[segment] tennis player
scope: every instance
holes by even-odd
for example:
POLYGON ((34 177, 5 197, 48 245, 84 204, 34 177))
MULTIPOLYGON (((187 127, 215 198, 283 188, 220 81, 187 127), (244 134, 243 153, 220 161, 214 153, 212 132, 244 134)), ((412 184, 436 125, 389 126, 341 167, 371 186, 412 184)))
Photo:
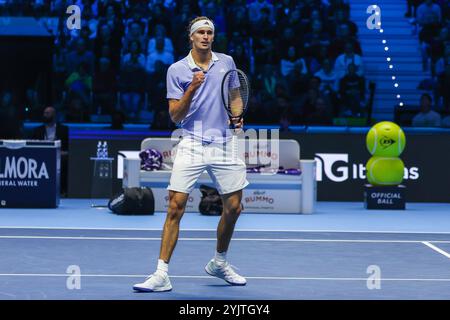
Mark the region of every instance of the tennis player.
MULTIPOLYGON (((182 127, 183 136, 178 146, 169 185, 169 206, 163 231, 157 270, 142 283, 134 285, 134 290, 150 292, 170 291, 172 287, 168 274, 170 260, 178 238, 180 221, 184 213, 188 197, 201 173, 206 169, 214 182, 223 202, 223 210, 217 230, 217 243, 215 255, 206 265, 205 270, 210 275, 225 280, 228 284, 241 286, 246 284, 246 279, 233 270, 226 257, 236 222, 241 212, 242 190, 248 185, 245 162, 231 154, 233 149, 228 147, 231 142, 229 126, 230 121, 221 99, 221 84, 223 77, 228 70, 236 68, 232 57, 224 54, 213 52, 212 45, 214 38, 214 23, 206 17, 197 17, 189 24, 188 33, 192 49, 186 57, 170 66, 167 73, 167 98, 169 102, 169 112, 172 120, 182 127)), ((242 129, 243 120, 232 120, 236 129, 242 129)))

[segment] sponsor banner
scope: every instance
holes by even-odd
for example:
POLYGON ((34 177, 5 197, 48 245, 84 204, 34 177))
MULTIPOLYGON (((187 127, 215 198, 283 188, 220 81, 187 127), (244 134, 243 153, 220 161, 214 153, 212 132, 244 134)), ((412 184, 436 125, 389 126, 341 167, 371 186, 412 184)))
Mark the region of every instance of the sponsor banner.
MULTIPOLYGON (((318 187, 318 201, 364 201, 364 186, 367 182, 365 165, 371 156, 366 147, 366 135, 357 133, 351 134, 329 134, 316 133, 312 134, 285 134, 280 138, 293 138, 299 141, 301 149, 301 159, 316 159, 316 175, 318 187)), ((406 185, 405 196, 407 202, 450 202, 449 184, 450 180, 450 135, 445 133, 438 134, 420 133, 410 134, 406 133, 406 146, 404 151, 400 156, 405 165, 402 185, 406 185)))
POLYGON ((370 185, 365 185, 364 192, 364 204, 366 209, 378 209, 376 210, 385 209, 390 210, 394 209, 403 210, 405 209, 405 200, 404 196, 406 187, 402 185, 396 186, 389 186, 377 187, 370 185))
MULTIPOLYGON (((273 186, 269 190, 267 185, 251 185, 243 191, 242 205, 243 204, 245 213, 301 213, 301 202, 298 189, 292 189, 292 186, 273 186)), ((155 200, 155 211, 167 211, 169 198, 167 188, 167 183, 153 183, 149 182, 144 185, 150 187, 153 192, 155 200)), ((201 193, 198 186, 205 184, 214 187, 210 180, 206 180, 199 182, 189 196, 186 206, 186 212, 198 212, 199 205, 201 198, 201 193)))
MULTIPOLYGON (((365 139, 366 135, 358 133, 281 133, 280 139, 296 139, 300 145, 300 155, 302 159, 316 159, 317 177, 317 201, 364 201, 364 186, 367 182, 365 175, 365 165, 371 156, 366 147, 365 139)), ((402 184, 406 186, 405 197, 407 202, 450 202, 449 182, 450 178, 450 135, 445 133, 418 133, 410 134, 406 133, 406 148, 400 157, 405 165, 404 180, 402 184)), ((69 170, 69 197, 90 197, 90 188, 93 166, 89 159, 96 151, 97 140, 70 139, 69 170)), ((111 140, 106 136, 100 140, 107 140, 110 151, 110 156, 116 157, 119 150, 126 150, 135 151, 140 149, 142 139, 118 140, 111 140)), ((121 180, 114 179, 114 191, 119 192, 121 188, 121 180)), ((113 173, 117 179, 117 161, 113 161, 113 173)), ((169 150, 164 157, 170 157, 169 150)), ((280 144, 280 149, 285 148, 280 144)))
POLYGON ((60 161, 60 151, 59 142, 54 144, 52 143, 37 145, 30 144, 24 141, 20 146, 11 147, 10 142, 3 140, 0 146, 0 207, 20 207, 24 208, 41 207, 57 207, 59 203, 60 161))

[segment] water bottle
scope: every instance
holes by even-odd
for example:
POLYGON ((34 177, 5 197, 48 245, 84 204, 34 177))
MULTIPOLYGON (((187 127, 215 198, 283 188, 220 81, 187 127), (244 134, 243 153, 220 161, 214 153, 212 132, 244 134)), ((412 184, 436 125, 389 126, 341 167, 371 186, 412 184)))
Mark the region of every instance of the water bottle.
POLYGON ((108 148, 107 141, 104 141, 103 146, 103 158, 108 158, 108 148))
POLYGON ((101 141, 98 141, 97 148, 97 155, 96 153, 97 158, 102 158, 102 145, 101 141))

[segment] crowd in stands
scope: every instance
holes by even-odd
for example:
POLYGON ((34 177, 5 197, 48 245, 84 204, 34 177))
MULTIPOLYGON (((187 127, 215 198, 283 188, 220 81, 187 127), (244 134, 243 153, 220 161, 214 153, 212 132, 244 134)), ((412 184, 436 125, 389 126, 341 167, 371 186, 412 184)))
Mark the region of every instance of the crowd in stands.
POLYGON ((450 2, 446 0, 408 0, 408 9, 405 16, 410 18, 410 21, 413 25, 413 30, 418 36, 422 50, 422 65, 424 71, 430 71, 431 75, 431 79, 424 79, 425 88, 432 92, 433 97, 430 95, 422 96, 421 103, 421 109, 429 109, 422 105, 434 102, 434 108, 440 110, 441 114, 431 110, 427 111, 428 119, 434 119, 431 121, 419 121, 423 118, 424 110, 419 114, 413 122, 413 125, 419 126, 423 125, 430 126, 445 126, 450 127, 450 2))
POLYGON ((68 123, 92 121, 92 115, 113 115, 131 122, 146 121, 144 116, 153 113, 152 128, 173 128, 167 112, 166 89, 166 71, 170 64, 186 56, 190 50, 186 27, 195 16, 206 15, 214 21, 216 28, 213 50, 233 56, 237 66, 249 75, 253 91, 246 123, 318 124, 331 125, 335 116, 361 116, 364 112, 366 92, 366 85, 356 24, 349 20, 349 5, 347 0, 287 0, 279 1, 257 0, 214 1, 204 0, 81 0, 75 1, 53 0, 31 0, 13 1, 3 0, 0 6, 1 15, 28 15, 40 18, 53 17, 58 19, 57 28, 48 28, 55 35, 55 48, 53 60, 53 104, 68 123), (66 26, 66 7, 76 3, 81 9, 81 30, 69 30, 66 26))
MULTIPOLYGON (((365 78, 361 47, 358 38, 358 27, 350 19, 349 0, 229 0, 75 0, 0 0, 0 16, 32 16, 44 21, 53 19, 58 22, 45 24, 54 36, 54 48, 52 82, 52 104, 65 122, 83 122, 96 121, 93 116, 109 116, 115 121, 113 127, 121 128, 123 122, 148 122, 153 129, 168 129, 175 128, 167 112, 166 89, 166 72, 169 65, 187 55, 190 49, 187 32, 188 23, 196 16, 205 15, 214 21, 216 28, 213 50, 233 56, 237 66, 248 74, 252 85, 252 95, 245 123, 264 124, 280 123, 284 129, 290 125, 332 125, 335 117, 364 117, 368 101, 367 82, 365 78), (81 8, 81 29, 67 29, 67 6, 75 4, 81 8)), ((418 34, 422 45, 425 68, 429 60, 435 81, 435 102, 440 103, 449 111, 450 54, 448 1, 409 0, 407 14, 418 27, 418 34)), ((14 94, 0 88, 2 104, 14 104, 14 94)), ((27 97, 39 106, 39 95, 29 89, 27 97)))

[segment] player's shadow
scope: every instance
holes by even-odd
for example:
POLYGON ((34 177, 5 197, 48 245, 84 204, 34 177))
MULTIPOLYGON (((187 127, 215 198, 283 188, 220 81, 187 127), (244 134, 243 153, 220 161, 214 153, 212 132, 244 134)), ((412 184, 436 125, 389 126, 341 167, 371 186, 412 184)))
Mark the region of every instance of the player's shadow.
POLYGON ((202 286, 211 287, 231 287, 229 288, 234 287, 228 284, 206 284, 202 286))

